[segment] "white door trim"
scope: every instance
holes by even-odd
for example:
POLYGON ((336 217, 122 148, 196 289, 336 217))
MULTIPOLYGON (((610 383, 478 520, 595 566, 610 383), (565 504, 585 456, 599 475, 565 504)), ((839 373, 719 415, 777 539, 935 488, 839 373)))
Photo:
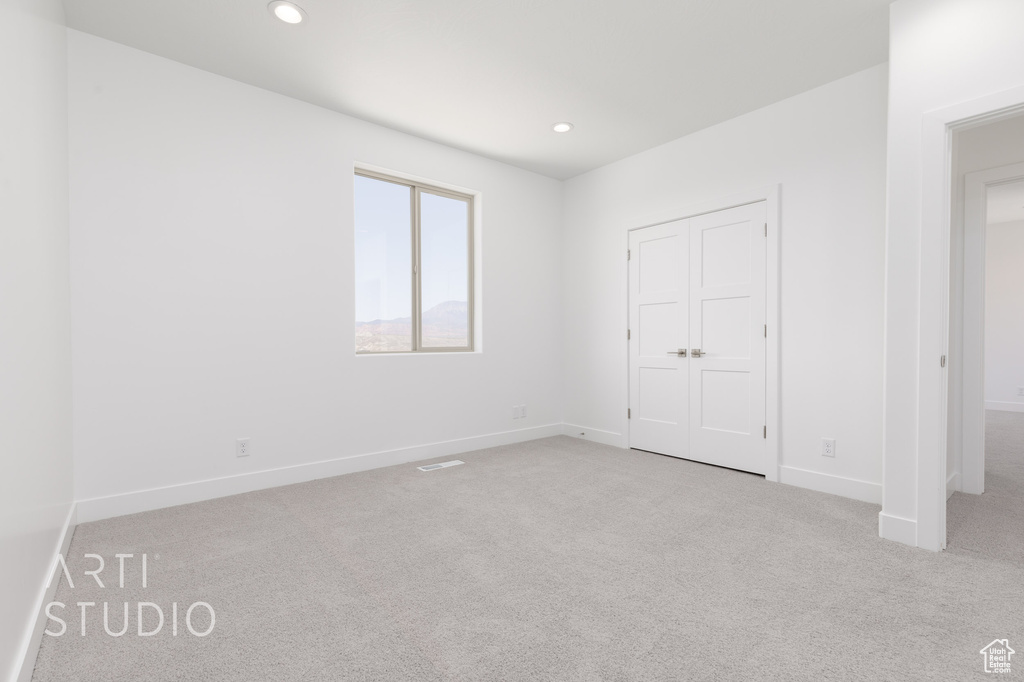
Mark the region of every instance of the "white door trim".
POLYGON ((961 336, 963 352, 962 363, 963 380, 961 474, 961 491, 978 495, 984 492, 985 450, 985 414, 986 404, 984 390, 986 236, 987 232, 987 191, 988 187, 1024 179, 1024 162, 970 173, 965 176, 964 223, 963 302, 962 328, 953 331, 961 336))
MULTIPOLYGON (((781 185, 776 184, 737 193, 688 205, 680 208, 655 212, 639 218, 623 232, 627 250, 629 242, 629 233, 634 230, 762 201, 766 201, 767 240, 766 261, 766 318, 768 326, 766 348, 766 422, 767 428, 765 474, 766 480, 778 482, 780 474, 780 455, 782 442, 780 400, 780 354, 781 350, 780 283, 780 269, 781 185)), ((629 384, 629 351, 627 343, 625 372, 627 388, 629 384)), ((625 402, 628 407, 630 397, 627 390, 625 402)), ((629 286, 627 269, 625 287, 629 286)), ((625 316, 628 324, 628 304, 625 316)), ((627 421, 627 448, 629 425, 627 421)))
MULTIPOLYGON (((1019 87, 927 113, 923 117, 921 157, 922 167, 921 214, 919 251, 920 277, 918 291, 918 323, 917 448, 916 512, 914 542, 909 544, 934 551, 944 550, 946 541, 948 387, 947 372, 939 363, 940 356, 948 354, 950 298, 949 290, 952 157, 952 135, 954 130, 962 130, 1009 117, 1024 111, 1024 87, 1019 87)), ((881 537, 907 542, 906 533, 894 535, 887 530, 882 512, 879 529, 881 537)))

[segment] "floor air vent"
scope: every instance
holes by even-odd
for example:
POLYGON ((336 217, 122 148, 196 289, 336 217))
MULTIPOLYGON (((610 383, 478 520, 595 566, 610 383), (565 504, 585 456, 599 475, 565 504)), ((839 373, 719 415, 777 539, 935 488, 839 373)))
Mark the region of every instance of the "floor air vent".
POLYGON ((418 467, 419 470, 424 471, 431 471, 437 469, 449 467, 464 464, 464 462, 460 460, 454 460, 446 462, 440 463, 427 465, 418 467))

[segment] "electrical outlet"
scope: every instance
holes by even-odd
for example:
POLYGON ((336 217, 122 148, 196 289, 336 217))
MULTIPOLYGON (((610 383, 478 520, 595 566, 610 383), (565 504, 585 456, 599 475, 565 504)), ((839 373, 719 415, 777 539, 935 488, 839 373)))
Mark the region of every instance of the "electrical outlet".
POLYGON ((1018 387, 1017 390, 1017 396, 1020 397, 1024 397, 1024 387, 1018 387))
POLYGON ((831 457, 835 457, 835 452, 836 446, 835 439, 823 438, 822 441, 822 450, 821 452, 822 456, 831 457))
POLYGON ((236 439, 236 457, 245 457, 249 456, 251 448, 250 443, 250 438, 248 437, 236 439))

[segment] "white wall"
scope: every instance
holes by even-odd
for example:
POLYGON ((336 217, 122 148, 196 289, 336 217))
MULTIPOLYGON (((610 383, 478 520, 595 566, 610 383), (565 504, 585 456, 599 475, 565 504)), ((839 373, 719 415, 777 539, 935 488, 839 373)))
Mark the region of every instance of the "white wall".
MULTIPOLYGON (((922 318, 921 300, 922 255, 940 252, 939 225, 922 223, 922 185, 924 162, 922 134, 926 113, 1024 85, 1024 41, 1020 40, 1019 28, 1024 22, 1024 4, 1017 0, 900 0, 891 5, 889 114, 887 162, 888 166, 885 371, 884 497, 880 531, 884 537, 935 548, 933 538, 918 539, 919 428, 937 429, 941 408, 936 394, 927 395, 923 405, 918 391, 922 371, 929 372, 928 381, 938 385, 939 370, 937 359, 943 348, 937 327, 938 305, 931 303, 922 318), (922 358, 922 343, 929 349, 922 358)), ((921 454, 930 458, 943 456, 930 450, 921 454)), ((926 292, 936 288, 929 280, 926 292)))
POLYGON ((882 329, 883 313, 886 65, 879 66, 572 179, 566 183, 564 277, 566 309, 563 355, 567 423, 604 432, 605 439, 625 445, 627 429, 626 228, 644 225, 646 216, 781 182, 781 353, 782 481, 787 480, 787 468, 816 473, 800 480, 834 492, 868 491, 869 498, 881 499, 882 329), (820 456, 821 437, 837 439, 837 456, 833 459, 820 456))
POLYGON ((1024 269, 1024 221, 989 224, 986 231, 985 369, 985 399, 989 409, 1004 409, 1014 411, 1024 411, 1024 396, 1018 396, 1018 387, 1024 387, 1024 289, 1021 285, 1021 274, 1024 269))
POLYGON ((14 679, 28 645, 39 599, 72 503, 70 300, 69 296, 67 154, 67 67, 62 5, 56 0, 0 0, 0 82, 4 87, 0 116, 0 558, 0 679, 14 679))
MULTIPOLYGON (((560 423, 562 395, 558 356, 562 299, 559 275, 561 188, 557 181, 376 126, 75 31, 70 31, 72 254, 76 498, 83 500, 388 450, 560 423), (361 357, 354 356, 354 319, 352 172, 357 161, 482 191, 483 353, 361 357), (242 460, 234 456, 234 438, 251 436, 252 455, 242 460), (528 418, 512 421, 512 405, 528 404, 528 418)), ((293 472, 248 479, 264 486, 305 477, 293 472)), ((84 504, 89 517, 133 508, 84 504)), ((210 495, 237 491, 239 487, 212 487, 210 495)), ((158 503, 188 501, 176 493, 158 503)), ((522 439, 545 433, 524 430, 522 439)))

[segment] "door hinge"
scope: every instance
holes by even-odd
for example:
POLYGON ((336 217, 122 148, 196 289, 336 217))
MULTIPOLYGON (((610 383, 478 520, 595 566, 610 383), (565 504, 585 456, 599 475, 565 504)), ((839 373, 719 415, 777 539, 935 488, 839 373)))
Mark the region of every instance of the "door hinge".
POLYGON ((767 437, 767 429, 766 424, 763 428, 763 438, 766 439, 767 437))
POLYGON ((628 408, 627 411, 627 419, 631 419, 631 408, 628 408))
POLYGON ((940 367, 946 367, 946 361, 947 363, 946 356, 942 355, 940 359, 940 367))
POLYGON ((627 340, 631 339, 631 330, 627 329, 627 340))
POLYGON ((627 261, 631 259, 631 250, 627 249, 627 261))

